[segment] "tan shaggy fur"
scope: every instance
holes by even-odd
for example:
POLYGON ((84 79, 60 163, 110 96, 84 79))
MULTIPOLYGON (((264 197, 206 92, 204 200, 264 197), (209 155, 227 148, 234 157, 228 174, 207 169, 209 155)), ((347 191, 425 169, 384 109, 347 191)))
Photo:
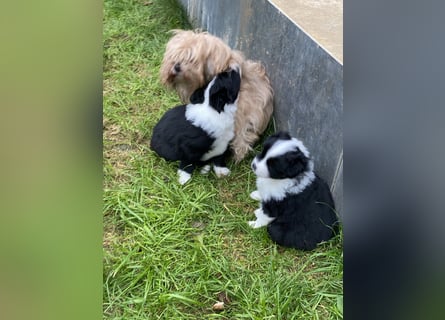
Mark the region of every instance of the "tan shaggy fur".
POLYGON ((230 144, 236 161, 242 160, 266 128, 273 112, 273 92, 264 68, 261 63, 250 60, 246 60, 241 52, 233 50, 219 38, 205 32, 186 30, 173 30, 173 36, 167 44, 160 71, 161 80, 163 84, 175 89, 183 102, 187 103, 192 93, 198 88, 203 86, 217 74, 237 65, 241 66, 241 85, 235 123, 235 137, 230 144))

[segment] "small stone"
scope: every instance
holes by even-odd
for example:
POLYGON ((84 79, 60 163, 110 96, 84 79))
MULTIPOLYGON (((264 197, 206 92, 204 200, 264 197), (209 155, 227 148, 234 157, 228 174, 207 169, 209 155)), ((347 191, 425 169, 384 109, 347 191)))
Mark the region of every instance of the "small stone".
POLYGON ((224 310, 224 302, 219 302, 215 303, 212 307, 213 310, 216 311, 220 311, 224 310))

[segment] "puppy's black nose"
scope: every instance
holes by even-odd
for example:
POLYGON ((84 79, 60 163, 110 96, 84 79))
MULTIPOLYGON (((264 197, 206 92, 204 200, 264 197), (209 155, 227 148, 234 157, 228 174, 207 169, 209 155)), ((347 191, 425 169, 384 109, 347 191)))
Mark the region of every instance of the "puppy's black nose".
POLYGON ((176 63, 174 66, 174 71, 178 73, 181 71, 180 63, 176 63))
POLYGON ((253 161, 251 165, 253 171, 254 170, 255 172, 256 168, 256 165, 253 161))

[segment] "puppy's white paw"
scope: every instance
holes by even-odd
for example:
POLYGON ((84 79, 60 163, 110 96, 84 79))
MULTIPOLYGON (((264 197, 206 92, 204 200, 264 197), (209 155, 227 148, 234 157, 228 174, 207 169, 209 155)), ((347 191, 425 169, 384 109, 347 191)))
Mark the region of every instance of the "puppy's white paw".
POLYGON ((265 226, 266 226, 275 219, 274 217, 270 217, 266 214, 264 212, 262 209, 263 208, 259 208, 255 210, 254 213, 257 219, 254 221, 250 221, 248 222, 251 227, 254 228, 259 228, 265 226))
POLYGON ((264 215, 265 217, 265 215, 261 207, 257 209, 254 212, 255 216, 259 219, 261 219, 264 215))
POLYGON ((209 172, 211 168, 211 166, 209 165, 205 165, 200 171, 200 173, 204 175, 208 173, 209 173, 209 172))
POLYGON ((256 191, 251 192, 250 195, 251 198, 258 201, 262 201, 261 200, 260 194, 258 190, 254 190, 256 191))
POLYGON ((217 176, 217 177, 221 177, 226 176, 230 174, 230 170, 228 168, 224 167, 222 167, 214 166, 214 171, 217 176))
POLYGON ((179 169, 178 172, 179 178, 178 180, 181 185, 183 185, 191 179, 191 174, 188 173, 184 171, 179 169))
POLYGON ((256 220, 254 221, 248 221, 248 225, 253 228, 258 228, 256 225, 256 220))

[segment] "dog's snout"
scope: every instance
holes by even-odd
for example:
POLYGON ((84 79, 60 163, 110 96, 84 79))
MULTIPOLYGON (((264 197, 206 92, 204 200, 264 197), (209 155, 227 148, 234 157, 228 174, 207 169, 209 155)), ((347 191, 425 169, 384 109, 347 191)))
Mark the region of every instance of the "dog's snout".
POLYGON ((181 69, 180 63, 176 63, 174 66, 174 70, 177 74, 178 73, 182 70, 181 69))
POLYGON ((254 172, 256 170, 256 166, 255 162, 252 162, 251 167, 254 172))

